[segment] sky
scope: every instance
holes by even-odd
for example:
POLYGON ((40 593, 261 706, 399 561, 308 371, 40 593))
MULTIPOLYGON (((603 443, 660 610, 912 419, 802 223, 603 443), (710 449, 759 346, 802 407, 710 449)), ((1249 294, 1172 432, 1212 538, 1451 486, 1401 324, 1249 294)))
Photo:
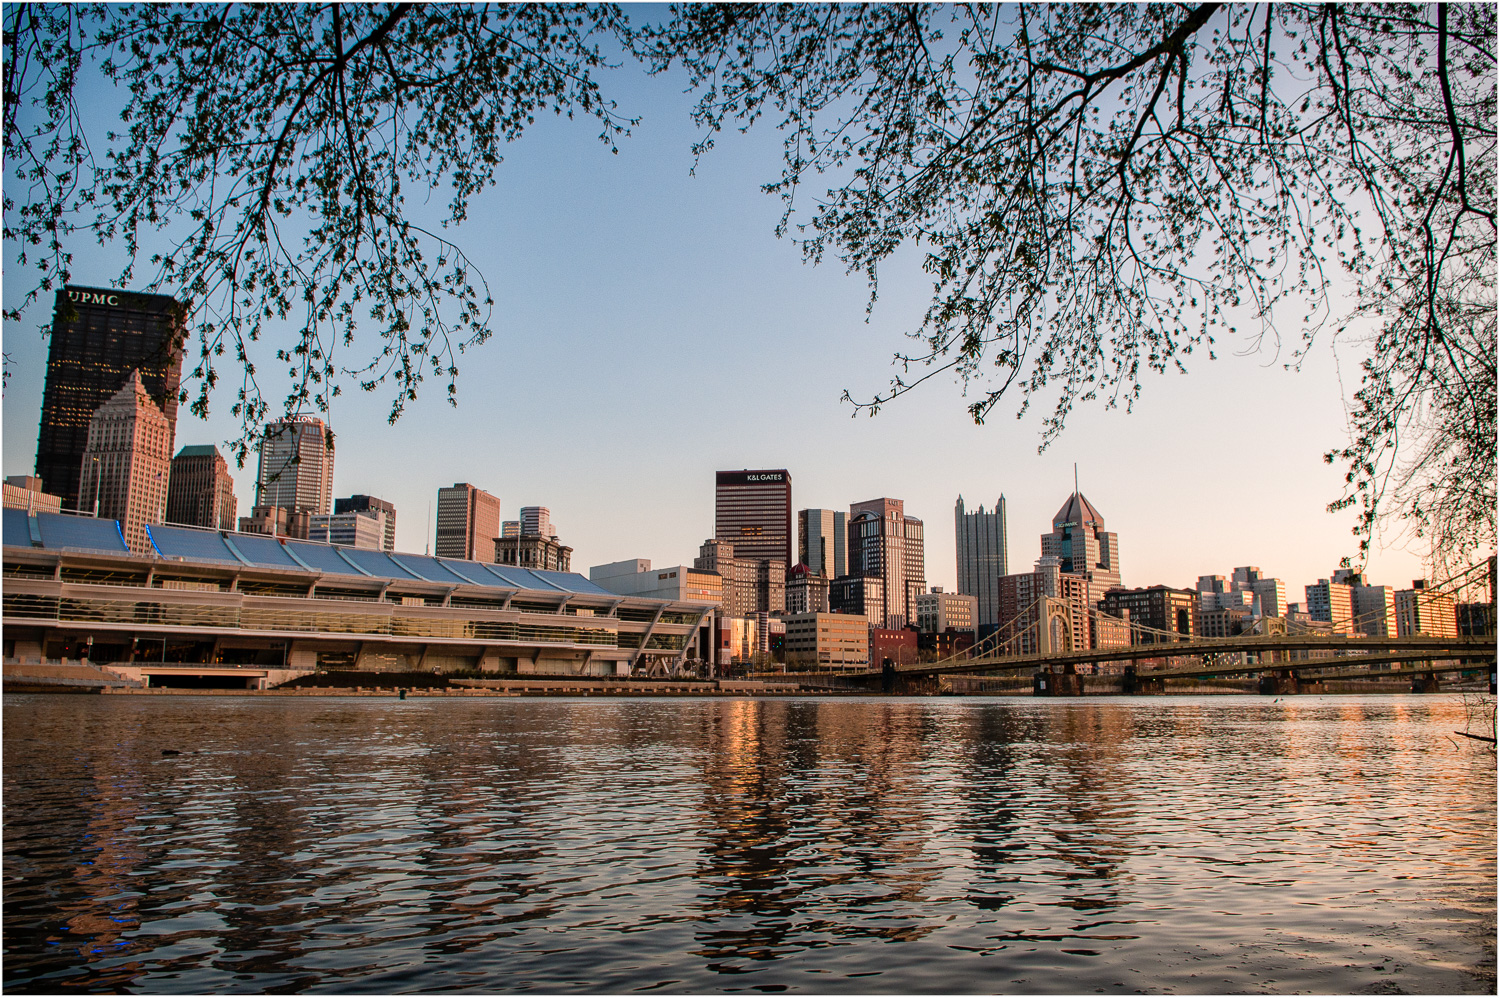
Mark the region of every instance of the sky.
MULTIPOLYGON (((336 438, 334 495, 371 494, 396 504, 398 550, 420 552, 430 547, 437 489, 467 481, 499 497, 508 520, 524 505, 546 505, 575 568, 644 557, 661 567, 689 563, 713 530, 715 470, 788 468, 794 511, 894 496, 926 524, 926 580, 955 588, 953 508, 961 494, 970 510, 1007 498, 1010 571, 1030 571, 1053 515, 1078 485, 1117 534, 1124 584, 1191 587, 1198 577, 1252 564, 1285 581, 1291 602, 1357 550, 1353 511, 1326 511, 1341 494, 1343 470, 1321 456, 1348 441, 1344 402, 1358 384, 1358 345, 1319 339, 1298 372, 1284 369, 1288 356, 1225 341, 1216 361, 1194 352, 1187 374, 1150 375, 1133 413, 1092 404, 1076 410, 1063 434, 1040 455, 1041 421, 1002 402, 982 427, 971 423, 959 385, 942 374, 871 418, 839 400, 845 389, 862 399, 884 389, 927 305, 930 286, 916 254, 903 250, 881 271, 880 296, 868 317, 866 281, 832 261, 806 266, 794 242, 774 236, 782 202, 758 187, 780 176, 780 136, 770 127, 725 134, 693 170, 691 104, 680 79, 619 70, 607 79, 623 113, 643 119, 611 156, 588 123, 544 118, 509 148, 495 187, 479 194, 455 237, 486 276, 496 303, 491 341, 462 357, 456 410, 433 381, 395 426, 386 425, 387 395, 345 391, 327 417, 336 438)), ((3 327, 12 370, 3 401, 3 474, 32 474, 46 356, 40 329, 50 321, 48 304, 3 327)), ((1402 589, 1424 574, 1419 541, 1384 535, 1366 562, 1370 580, 1402 589)), ((222 389, 206 422, 180 408, 175 445, 224 443, 238 432, 222 389)), ((120 249, 78 244, 74 280, 103 286, 119 273, 120 249)), ((242 515, 254 503, 254 458, 233 472, 242 515)), ((24 278, 4 281, 7 306, 26 291, 24 278)))

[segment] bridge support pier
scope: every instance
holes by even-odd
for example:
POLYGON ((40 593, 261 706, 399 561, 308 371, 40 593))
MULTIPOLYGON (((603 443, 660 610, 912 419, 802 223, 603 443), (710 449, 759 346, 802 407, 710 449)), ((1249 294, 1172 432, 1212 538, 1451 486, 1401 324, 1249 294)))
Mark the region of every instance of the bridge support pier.
POLYGON ((1413 676, 1411 693, 1421 694, 1442 692, 1436 675, 1413 676))
POLYGON ((1262 695, 1271 695, 1316 694, 1326 692, 1326 686, 1323 682, 1301 680, 1292 669, 1283 669, 1273 673, 1262 674, 1259 683, 1258 692, 1262 695))
POLYGON ((1039 672, 1035 673, 1033 679, 1033 696, 1077 697, 1084 695, 1083 686, 1083 677, 1075 673, 1070 667, 1067 673, 1039 672))
POLYGON ((1157 678, 1144 678, 1139 676, 1134 664, 1126 667, 1122 683, 1122 693, 1126 695, 1159 695, 1164 694, 1164 680, 1157 678))

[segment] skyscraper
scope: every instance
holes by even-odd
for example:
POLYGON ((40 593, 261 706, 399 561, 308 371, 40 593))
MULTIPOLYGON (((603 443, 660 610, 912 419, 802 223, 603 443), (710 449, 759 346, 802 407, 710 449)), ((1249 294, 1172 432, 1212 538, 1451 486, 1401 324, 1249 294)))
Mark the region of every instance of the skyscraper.
POLYGON ((1092 601, 1099 601, 1108 589, 1121 586, 1117 534, 1104 531, 1105 520, 1080 492, 1075 491, 1054 517, 1052 533, 1041 535, 1041 552, 1043 556, 1055 556, 1061 560, 1061 572, 1083 576, 1090 584, 1092 601))
POLYGON ((435 556, 494 563, 495 558, 495 539, 500 536, 500 499, 467 483, 458 483, 453 486, 439 489, 436 532, 434 550, 435 556))
POLYGON ((368 495, 356 494, 348 497, 336 499, 334 503, 334 513, 339 514, 363 512, 384 514, 384 531, 381 548, 389 553, 395 551, 396 507, 389 502, 368 495))
POLYGON ((721 471, 716 473, 716 493, 715 538, 734 544, 735 557, 752 560, 774 560, 782 563, 783 572, 792 566, 792 512, 790 475, 785 469, 768 470, 721 471))
POLYGON ((309 415, 296 415, 267 424, 260 444, 255 506, 280 508, 314 515, 328 513, 332 502, 334 451, 333 435, 320 418, 309 415))
POLYGON ((135 553, 149 553, 152 549, 145 525, 161 523, 165 512, 171 452, 171 426, 147 393, 138 372, 132 372, 124 386, 97 409, 90 421, 86 445, 81 460, 80 493, 99 517, 118 520, 126 543, 135 553))
POLYGON ((981 628, 998 624, 998 579, 1008 574, 1008 559, 1005 497, 1001 494, 992 512, 986 512, 982 504, 975 512, 967 512, 961 494, 955 506, 955 528, 957 583, 958 593, 977 597, 977 623, 981 628))
POLYGON ((39 428, 35 472, 43 481, 45 491, 62 497, 64 509, 91 509, 92 495, 81 502, 79 485, 82 454, 87 444, 90 420, 97 409, 122 389, 133 372, 138 372, 144 391, 167 421, 169 458, 175 429, 184 330, 183 309, 172 297, 70 286, 57 291, 39 428))
POLYGON ((883 581, 885 628, 899 629, 915 621, 915 597, 926 590, 924 526, 921 520, 904 514, 904 501, 882 498, 851 505, 848 527, 848 544, 849 572, 851 576, 878 577, 883 581))
POLYGON ((215 529, 234 530, 238 513, 237 501, 233 489, 234 483, 225 460, 215 445, 190 445, 182 448, 172 460, 167 496, 166 522, 215 529))
POLYGON ((805 509, 798 512, 798 561, 812 573, 828 579, 847 575, 847 518, 843 510, 805 509))

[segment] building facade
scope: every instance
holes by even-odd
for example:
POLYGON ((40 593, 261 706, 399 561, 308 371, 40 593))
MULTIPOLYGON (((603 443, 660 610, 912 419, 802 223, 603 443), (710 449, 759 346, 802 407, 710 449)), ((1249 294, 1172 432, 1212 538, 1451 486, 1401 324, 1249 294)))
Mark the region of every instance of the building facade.
POLYGON ((382 511, 360 512, 309 515, 307 539, 365 550, 384 550, 386 530, 384 515, 382 511))
POLYGON ((1191 639, 1195 633, 1197 609, 1197 592, 1190 590, 1182 590, 1160 585, 1138 589, 1115 588, 1104 594, 1104 611, 1113 616, 1128 619, 1132 626, 1133 644, 1153 644, 1167 641, 1191 639), (1153 632, 1170 632, 1171 636, 1153 632))
POLYGON ((8 476, 3 483, 3 508, 23 509, 35 512, 60 512, 62 505, 62 497, 44 492, 42 478, 34 476, 8 476))
POLYGON ((321 418, 309 415, 296 415, 267 424, 260 444, 256 484, 255 507, 278 507, 312 515, 328 513, 332 506, 334 457, 334 436, 321 418))
POLYGON ((1457 604, 1454 598, 1436 590, 1427 589, 1424 580, 1416 580, 1411 589, 1395 592, 1395 607, 1398 636, 1412 636, 1420 634, 1436 637, 1458 637, 1457 604))
POLYGON ((1054 556, 1060 558, 1062 572, 1083 576, 1090 582, 1094 592, 1100 593, 1122 585, 1117 535, 1106 531, 1104 519, 1082 494, 1075 491, 1054 516, 1052 532, 1041 536, 1041 552, 1043 556, 1054 556))
POLYGON ((972 632, 976 630, 978 613, 976 596, 959 593, 946 593, 939 587, 934 587, 930 592, 918 595, 915 600, 916 625, 919 632, 929 634, 956 631, 972 632))
POLYGON ((369 495, 356 494, 348 497, 339 498, 334 501, 333 513, 340 514, 361 512, 371 514, 383 514, 384 532, 382 540, 382 549, 388 552, 395 552, 396 509, 392 503, 369 495))
POLYGON ((786 568, 778 560, 741 557, 735 544, 720 538, 710 538, 704 542, 694 563, 695 569, 719 574, 723 580, 725 613, 735 617, 784 612, 786 604, 786 568))
POLYGON ((1288 610, 1288 604, 1286 596, 1286 587, 1283 580, 1272 578, 1262 578, 1247 582, 1247 588, 1253 595, 1258 606, 1259 615, 1267 617, 1286 617, 1288 610))
POLYGON ((904 501, 895 499, 881 498, 851 505, 848 527, 849 572, 851 576, 876 577, 882 579, 883 611, 884 619, 878 626, 894 629, 902 628, 915 619, 915 597, 926 590, 924 534, 923 521, 904 514, 904 501))
POLYGON ((64 508, 83 511, 91 508, 92 496, 80 499, 80 473, 92 416, 99 407, 121 390, 133 373, 137 371, 145 392, 167 421, 170 458, 179 393, 184 321, 182 306, 170 297, 69 285, 56 293, 36 454, 35 475, 43 480, 45 492, 62 497, 64 508))
POLYGON ((975 597, 977 601, 976 625, 990 627, 999 623, 998 579, 1008 574, 1008 557, 1005 497, 1001 494, 992 512, 987 512, 982 504, 974 512, 967 511, 961 494, 955 506, 955 533, 957 580, 957 593, 975 597))
POLYGON ((544 582, 520 570, 477 563, 162 525, 151 528, 160 557, 127 552, 114 522, 11 510, 6 518, 4 637, 6 657, 75 657, 86 646, 94 663, 127 667, 156 687, 174 667, 195 666, 222 674, 237 672, 236 663, 267 661, 292 670, 480 671, 492 674, 602 676, 645 674, 682 662, 704 606, 614 595, 573 574, 552 575, 544 582), (61 549, 33 538, 68 536, 61 549))
POLYGON ((784 646, 786 662, 790 666, 836 669, 865 667, 869 662, 869 624, 863 616, 816 612, 790 614, 782 618, 786 630, 784 646))
POLYGON ((806 564, 800 563, 792 567, 786 582, 786 612, 790 614, 829 613, 828 598, 829 579, 813 571, 806 564))
POLYGON ((829 585, 829 608, 831 613, 864 617, 872 627, 883 625, 885 616, 884 582, 879 576, 846 576, 832 580, 829 585))
POLYGON ((1249 630, 1253 622, 1253 614, 1250 608, 1242 607, 1218 607, 1210 605, 1206 607, 1201 602, 1195 616, 1195 632, 1198 637, 1221 638, 1237 636, 1249 630))
POLYGON ((717 573, 702 571, 683 564, 654 570, 650 559, 632 559, 589 568, 588 576, 590 581, 606 590, 623 595, 699 603, 718 607, 724 604, 723 580, 717 573))
POLYGON ((234 530, 238 515, 238 503, 233 489, 234 483, 226 461, 215 445, 191 445, 181 448, 171 462, 166 511, 166 522, 215 529, 234 530))
POLYGON ((500 499, 468 483, 457 483, 452 486, 439 489, 434 552, 439 557, 463 558, 469 560, 492 562, 495 556, 495 541, 500 535, 500 499))
POLYGON ((276 506, 257 506, 252 508, 250 516, 239 518, 238 527, 239 532, 262 534, 306 540, 310 535, 312 514, 305 510, 299 510, 276 506))
POLYGON ((516 565, 524 568, 566 572, 570 571, 572 548, 559 542, 556 536, 543 536, 523 533, 519 536, 501 536, 494 540, 494 561, 498 564, 516 565))
POLYGON ((1395 590, 1388 586, 1353 585, 1350 591, 1355 632, 1374 637, 1395 637, 1399 634, 1395 608, 1395 590))
POLYGON ((842 510, 805 509, 798 512, 798 559, 810 572, 827 580, 848 574, 847 541, 847 516, 842 510))
POLYGON ((770 560, 780 562, 784 573, 793 563, 791 477, 786 469, 721 471, 716 473, 715 510, 715 538, 733 544, 737 557, 749 560, 770 560))
POLYGON ((1312 620, 1333 624, 1334 633, 1354 633, 1352 593, 1349 585, 1331 581, 1325 578, 1305 587, 1306 609, 1312 620))
POLYGON ((550 509, 546 507, 536 506, 521 507, 519 524, 521 536, 557 537, 557 532, 550 519, 550 509))
POLYGON ((171 427, 148 393, 138 373, 132 373, 123 387, 96 410, 90 422, 86 445, 81 459, 80 494, 97 517, 118 520, 127 546, 136 553, 150 553, 153 549, 145 526, 162 522, 165 513, 171 454, 171 427))
POLYGON ((885 628, 873 627, 869 629, 870 661, 871 666, 883 667, 887 659, 894 666, 915 664, 919 659, 918 632, 909 628, 885 628))

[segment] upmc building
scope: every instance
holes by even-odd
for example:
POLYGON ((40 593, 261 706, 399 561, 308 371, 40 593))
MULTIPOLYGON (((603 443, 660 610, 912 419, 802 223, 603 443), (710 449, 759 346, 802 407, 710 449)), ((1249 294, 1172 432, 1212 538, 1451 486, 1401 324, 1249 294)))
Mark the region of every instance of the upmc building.
POLYGON ((792 563, 792 518, 791 477, 786 469, 721 471, 716 473, 716 503, 715 538, 733 543, 735 558, 780 561, 789 568, 792 563))

